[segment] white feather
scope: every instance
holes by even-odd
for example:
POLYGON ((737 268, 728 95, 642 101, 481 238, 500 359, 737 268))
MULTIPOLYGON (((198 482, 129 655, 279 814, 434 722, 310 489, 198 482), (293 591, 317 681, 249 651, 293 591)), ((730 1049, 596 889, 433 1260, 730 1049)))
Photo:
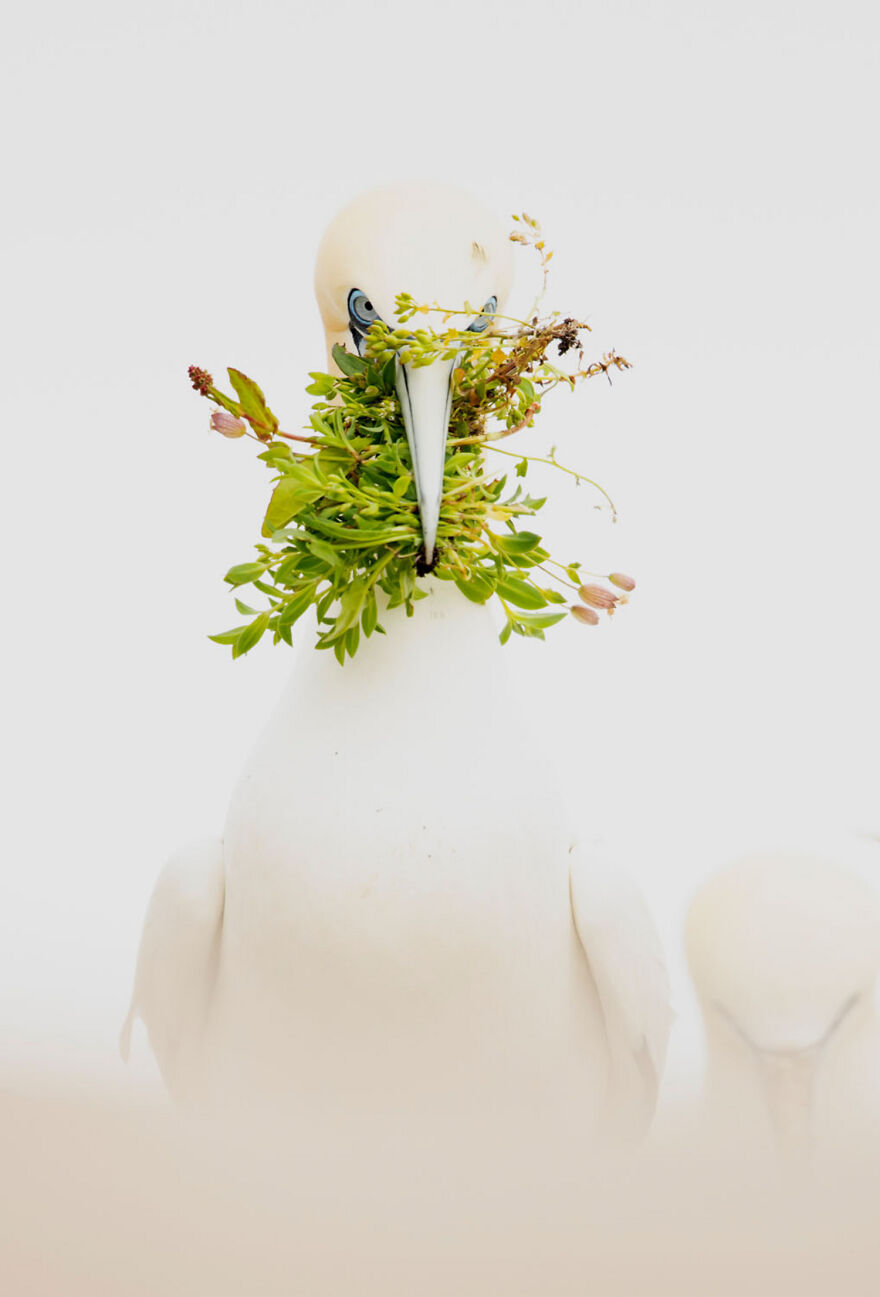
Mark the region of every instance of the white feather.
POLYGON ((154 887, 142 932, 130 1010, 120 1033, 120 1053, 128 1060, 133 1024, 137 1017, 142 1018, 165 1082, 173 1096, 185 1101, 199 1086, 202 1042, 214 984, 221 938, 225 888, 222 841, 207 838, 179 849, 166 863, 154 887))
POLYGON ((605 1021, 610 1063, 606 1118, 610 1135, 640 1138, 651 1124, 664 1065, 672 1018, 668 975, 662 945, 645 902, 637 886, 603 844, 584 844, 573 848, 570 873, 571 903, 575 926, 597 989, 605 1021))

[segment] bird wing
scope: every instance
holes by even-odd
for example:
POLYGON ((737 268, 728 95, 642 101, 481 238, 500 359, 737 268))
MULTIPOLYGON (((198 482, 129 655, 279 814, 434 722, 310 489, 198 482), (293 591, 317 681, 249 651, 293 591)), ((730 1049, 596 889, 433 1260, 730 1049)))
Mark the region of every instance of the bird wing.
POLYGON ((640 890, 602 844, 573 847, 570 871, 570 893, 574 924, 597 990, 605 1022, 610 1060, 609 1083, 605 1119, 613 1136, 637 1140, 646 1134, 653 1117, 672 1019, 668 973, 660 939, 640 890))
POLYGON ((139 949, 131 1005, 121 1031, 119 1045, 123 1060, 128 1061, 133 1022, 141 1017, 165 1082, 174 1099, 187 1100, 197 1092, 199 1063, 203 1033, 215 981, 221 941, 225 891, 223 847, 219 839, 204 839, 182 848, 169 859, 158 878, 149 903, 139 949))

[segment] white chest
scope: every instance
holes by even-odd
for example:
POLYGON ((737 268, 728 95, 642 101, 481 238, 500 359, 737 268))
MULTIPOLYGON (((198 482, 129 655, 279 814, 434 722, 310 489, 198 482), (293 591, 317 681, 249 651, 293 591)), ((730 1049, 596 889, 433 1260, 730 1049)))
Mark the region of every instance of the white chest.
POLYGON ((593 1033, 583 1017, 595 1013, 585 964, 574 934, 569 904, 568 853, 575 837, 556 796, 550 756, 540 752, 506 685, 505 663, 486 610, 466 605, 457 591, 442 588, 405 620, 344 667, 304 646, 289 688, 245 769, 231 804, 224 840, 227 880, 223 957, 230 983, 274 1009, 300 1043, 297 1054, 331 1051, 342 1063, 351 1045, 363 1066, 364 1033, 387 1061, 401 1047, 394 1074, 407 1070, 415 1054, 433 1055, 432 1074, 453 1059, 496 1057, 503 1070, 522 1069, 523 1043, 530 1057, 560 1060, 560 1051, 581 1054, 593 1033))

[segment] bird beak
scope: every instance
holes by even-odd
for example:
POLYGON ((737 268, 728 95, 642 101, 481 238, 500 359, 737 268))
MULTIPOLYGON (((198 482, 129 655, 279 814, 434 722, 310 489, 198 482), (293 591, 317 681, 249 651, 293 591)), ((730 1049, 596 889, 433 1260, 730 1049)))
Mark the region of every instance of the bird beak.
POLYGON ((809 1150, 811 1133, 811 1116, 819 1051, 815 1048, 779 1056, 764 1054, 757 1055, 766 1103, 776 1137, 783 1154, 792 1157, 802 1156, 809 1150))
POLYGON ((430 364, 419 366, 397 362, 396 385, 411 456, 424 544, 425 564, 431 565, 433 558, 442 498, 446 447, 452 398, 452 375, 456 361, 437 358, 430 364))

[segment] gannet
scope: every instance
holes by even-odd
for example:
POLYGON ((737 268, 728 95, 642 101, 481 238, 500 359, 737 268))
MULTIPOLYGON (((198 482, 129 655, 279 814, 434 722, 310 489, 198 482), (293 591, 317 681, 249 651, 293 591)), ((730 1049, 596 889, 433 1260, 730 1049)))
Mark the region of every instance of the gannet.
POLYGON ((813 1148, 828 1149, 872 1132, 880 1106, 880 1042, 874 996, 880 964, 880 897, 858 874, 823 859, 793 852, 751 855, 711 879, 693 899, 685 926, 689 964, 702 1007, 708 1044, 706 1104, 716 1133, 742 1147, 775 1145, 798 1162, 813 1148))
MULTIPOLYGON (((386 636, 372 636, 342 670, 331 654, 315 652, 300 622, 289 684, 241 774, 221 837, 189 845, 167 862, 149 902, 122 1048, 127 1055, 133 1020, 141 1017, 171 1094, 199 1105, 232 1094, 314 1114, 409 1112, 414 1118, 554 1114, 574 1135, 639 1137, 651 1122, 671 1018, 661 944, 638 890, 584 834, 559 794, 553 760, 516 698, 490 609, 464 600, 455 587, 428 577, 414 617, 385 611, 386 636)), ((469 196, 438 185, 398 185, 374 190, 354 200, 329 225, 318 250, 315 283, 331 365, 334 343, 356 352, 377 315, 394 328, 396 294, 475 310, 471 327, 484 328, 504 305, 513 277, 511 247, 501 222, 469 196)), ((431 557, 440 498, 452 365, 440 360, 419 369, 400 368, 398 389, 414 462, 426 555, 431 557)))

